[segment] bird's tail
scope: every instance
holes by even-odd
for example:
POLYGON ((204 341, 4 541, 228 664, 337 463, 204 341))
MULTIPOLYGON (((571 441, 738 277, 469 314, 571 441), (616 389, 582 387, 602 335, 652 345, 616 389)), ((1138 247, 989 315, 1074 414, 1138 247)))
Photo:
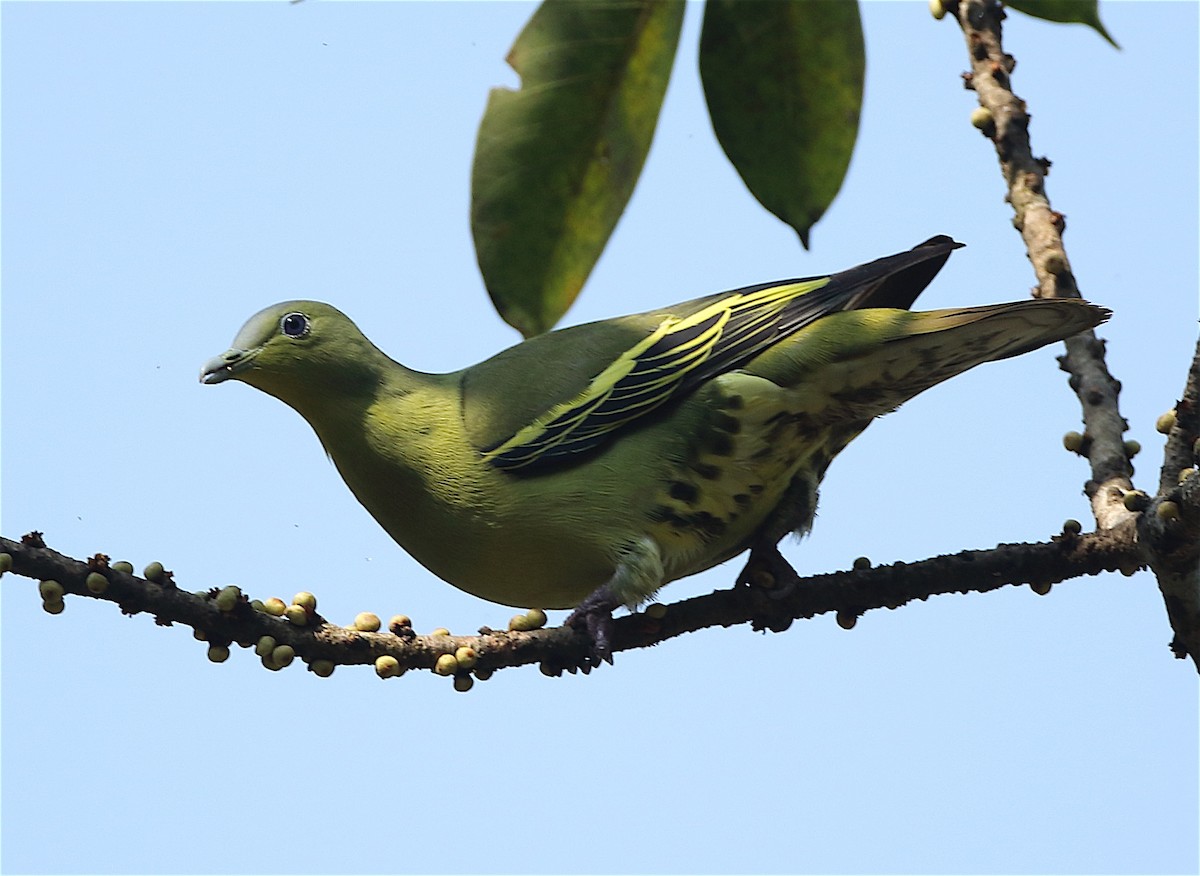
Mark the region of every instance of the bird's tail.
POLYGON ((946 348, 955 351, 967 362, 963 370, 986 361, 994 361, 1022 354, 1093 328, 1106 321, 1112 315, 1110 310, 1079 299, 1033 299, 1017 302, 919 312, 915 312, 905 337, 897 338, 891 343, 912 344, 916 350, 946 348))
POLYGON ((1020 355, 1094 327, 1108 319, 1110 311, 1077 299, 1037 299, 1002 304, 919 312, 888 308, 874 308, 831 314, 752 362, 749 370, 792 389, 803 401, 802 406, 838 420, 866 420, 887 413, 921 392, 982 363, 1020 355))

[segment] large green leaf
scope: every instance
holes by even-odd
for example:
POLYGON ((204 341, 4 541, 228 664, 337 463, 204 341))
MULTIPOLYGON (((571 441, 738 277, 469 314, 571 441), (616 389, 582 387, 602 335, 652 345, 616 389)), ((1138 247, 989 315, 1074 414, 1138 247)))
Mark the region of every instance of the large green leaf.
POLYGON ((1007 0, 1006 5, 1034 17, 1050 21, 1064 23, 1080 23, 1092 27, 1106 40, 1116 48, 1121 48, 1110 35, 1100 20, 1097 0, 1007 0))
POLYGON ((806 248, 810 229, 836 196, 849 164, 857 134, 865 66, 865 49, 857 4, 848 0, 754 0, 708 0, 701 38, 700 69, 713 128, 722 147, 753 195, 770 211, 794 228, 806 248))
POLYGON ((683 0, 545 0, 515 42, 507 61, 521 77, 521 90, 493 89, 479 130, 473 167, 471 220, 477 257, 489 294, 502 317, 527 337, 550 329, 574 300, 599 257, 632 192, 650 146, 677 45, 684 7, 683 0))

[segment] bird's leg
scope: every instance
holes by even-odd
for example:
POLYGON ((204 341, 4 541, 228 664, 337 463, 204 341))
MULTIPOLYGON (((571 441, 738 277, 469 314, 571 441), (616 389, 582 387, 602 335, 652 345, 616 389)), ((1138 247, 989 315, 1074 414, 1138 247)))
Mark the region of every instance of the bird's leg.
POLYGON ((592 664, 598 667, 603 660, 612 663, 612 636, 613 626, 612 611, 621 605, 634 606, 651 596, 663 583, 664 572, 661 553, 656 542, 648 537, 642 537, 624 548, 620 553, 616 568, 611 578, 582 601, 565 621, 568 626, 585 627, 593 643, 592 664))
POLYGON ((794 591, 799 581, 799 576, 778 549, 778 542, 790 532, 805 533, 811 528, 817 502, 817 486, 821 473, 805 469, 796 474, 771 517, 759 530, 750 546, 750 555, 745 566, 738 576, 737 583, 760 588, 773 598, 785 598, 794 591))

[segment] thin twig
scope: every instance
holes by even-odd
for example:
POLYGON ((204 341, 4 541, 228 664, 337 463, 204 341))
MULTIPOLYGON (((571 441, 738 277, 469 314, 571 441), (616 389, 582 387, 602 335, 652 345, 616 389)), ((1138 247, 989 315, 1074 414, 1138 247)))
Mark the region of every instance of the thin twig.
MULTIPOLYGON (((1171 646, 1177 657, 1191 656, 1200 670, 1200 489, 1198 477, 1179 487, 1179 473, 1192 464, 1200 421, 1197 399, 1199 348, 1168 442, 1157 496, 1138 515, 1124 506, 1124 495, 1132 489, 1132 468, 1122 435, 1128 427, 1116 403, 1121 384, 1106 369, 1104 343, 1090 331, 1066 340, 1067 353, 1058 359, 1081 403, 1085 427, 1083 452, 1092 467, 1086 488, 1099 529, 1127 528, 1134 519, 1141 555, 1156 574, 1175 636, 1171 646)), ((994 143, 1014 211, 1013 224, 1021 232, 1039 284, 1033 293, 1039 297, 1079 297, 1079 291, 1062 240, 1066 217, 1052 209, 1044 186, 1051 162, 1033 155, 1029 137, 1029 116, 1025 102, 1011 91, 1010 78, 1016 63, 1004 50, 1001 41, 1002 7, 993 0, 961 0, 957 11, 972 63, 966 80, 986 112, 980 118, 982 130, 994 143)))
MULTIPOLYGON (((1007 187, 1007 200, 1014 209, 1013 223, 1022 236, 1037 279, 1035 297, 1081 297, 1062 240, 1066 217, 1052 208, 1044 185, 1051 161, 1033 155, 1029 135, 1030 118, 1025 102, 1011 90, 1011 75, 1017 63, 1001 46, 1001 25, 1005 12, 995 0, 964 0, 958 4, 957 15, 967 42, 972 71, 964 77, 967 86, 976 92, 981 107, 987 112, 980 121, 984 134, 993 141, 1007 187)), ((1066 340, 1066 354, 1059 359, 1062 368, 1070 373, 1070 385, 1080 399, 1085 427, 1085 453, 1091 466, 1091 478, 1085 486, 1099 529, 1109 529, 1128 524, 1134 516, 1123 506, 1123 494, 1132 488, 1132 469, 1122 436, 1127 426, 1116 404, 1120 386, 1106 368, 1103 343, 1090 331, 1066 340)))

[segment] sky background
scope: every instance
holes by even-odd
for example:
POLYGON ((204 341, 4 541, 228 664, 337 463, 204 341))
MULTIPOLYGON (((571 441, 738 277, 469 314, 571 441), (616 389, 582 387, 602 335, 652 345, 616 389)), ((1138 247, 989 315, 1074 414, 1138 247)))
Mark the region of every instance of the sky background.
MULTIPOLYGON (((268 674, 246 650, 215 666, 186 629, 121 616, 111 603, 72 598, 57 618, 42 612, 34 581, 3 578, 3 871, 13 873, 693 872, 940 873, 1172 873, 1198 870, 1197 673, 1171 656, 1169 627, 1153 577, 1106 575, 1058 584, 1047 598, 1020 587, 867 613, 849 633, 824 615, 777 635, 714 629, 627 654, 589 677, 544 678, 534 667, 505 671, 463 696, 427 672, 381 683, 369 667, 342 667, 327 681, 295 667, 268 674)), ((457 370, 518 340, 492 311, 475 266, 467 216, 474 136, 490 87, 517 84, 503 58, 533 6, 503 3, 309 3, 295 4, 3 4, 3 535, 44 530, 48 545, 70 555, 164 562, 187 590, 237 582, 255 598, 314 590, 328 619, 348 624, 357 612, 409 613, 419 631, 503 626, 512 613, 440 583, 391 542, 346 490, 307 425, 284 405, 243 385, 200 386, 197 372, 261 306, 296 296, 326 300, 345 310, 384 351, 422 371, 457 370)), ((636 311, 740 285, 842 269, 946 232, 967 243, 919 302, 930 309, 1024 298, 1033 282, 990 143, 970 126, 964 42, 953 21, 934 21, 923 3, 866 3, 867 83, 860 138, 842 193, 813 232, 811 252, 749 196, 713 140, 695 70, 702 6, 689 5, 671 86, 641 184, 567 324, 636 311)), ((1066 246, 1084 295, 1116 312, 1102 331, 1140 455, 1136 483, 1153 490, 1162 450, 1153 420, 1179 396, 1197 332, 1197 4, 1104 3, 1100 12, 1123 52, 1082 26, 1057 26, 1010 14, 1005 46, 1018 60, 1013 86, 1031 107, 1034 150, 1054 160, 1048 194, 1068 219, 1066 246)), ((844 569, 860 554, 882 563, 1052 536, 1069 516, 1090 523, 1084 462, 1061 449, 1061 433, 1081 427, 1077 404, 1049 349, 979 369, 933 390, 873 426, 830 467, 813 535, 784 549, 802 574, 844 569)), ((666 588, 667 602, 729 586, 739 560, 666 588)))

